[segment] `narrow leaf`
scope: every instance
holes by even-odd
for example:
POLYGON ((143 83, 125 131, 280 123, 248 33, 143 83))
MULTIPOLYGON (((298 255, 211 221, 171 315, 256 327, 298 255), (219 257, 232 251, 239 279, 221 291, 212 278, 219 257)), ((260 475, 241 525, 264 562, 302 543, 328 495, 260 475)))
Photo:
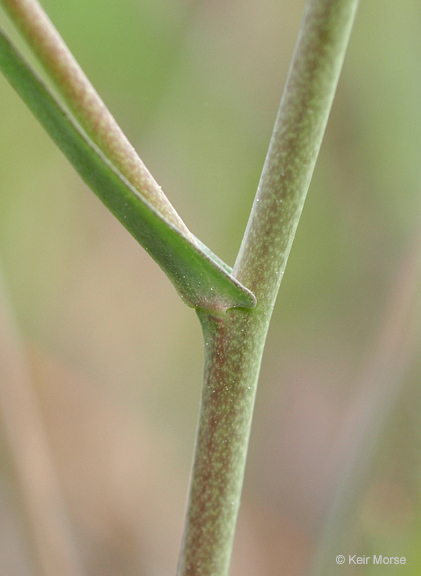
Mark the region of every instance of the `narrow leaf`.
POLYGON ((47 74, 57 93, 72 113, 83 130, 126 179, 170 222, 186 236, 192 236, 184 223, 148 170, 81 68, 49 18, 37 0, 0 0, 1 3, 31 48, 36 59, 47 74))
POLYGON ((231 276, 229 269, 214 257, 211 251, 203 248, 201 243, 197 243, 193 236, 185 235, 146 199, 133 186, 105 156, 86 134, 64 110, 23 59, 0 30, 0 69, 84 180, 125 227, 149 253, 165 272, 187 304, 193 307, 222 312, 229 308, 236 307, 253 308, 256 302, 254 295, 231 276))

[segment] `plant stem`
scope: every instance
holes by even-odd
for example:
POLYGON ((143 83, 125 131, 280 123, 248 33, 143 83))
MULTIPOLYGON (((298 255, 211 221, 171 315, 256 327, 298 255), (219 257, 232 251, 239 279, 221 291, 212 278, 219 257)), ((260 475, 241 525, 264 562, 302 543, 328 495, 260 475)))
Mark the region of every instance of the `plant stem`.
POLYGON ((205 350, 204 382, 188 507, 177 576, 225 576, 228 572, 238 512, 257 382, 264 345, 271 315, 319 150, 333 99, 357 6, 359 0, 309 0, 306 10, 256 197, 233 274, 257 296, 257 306, 253 310, 231 309, 220 315, 198 310, 204 334, 205 350))

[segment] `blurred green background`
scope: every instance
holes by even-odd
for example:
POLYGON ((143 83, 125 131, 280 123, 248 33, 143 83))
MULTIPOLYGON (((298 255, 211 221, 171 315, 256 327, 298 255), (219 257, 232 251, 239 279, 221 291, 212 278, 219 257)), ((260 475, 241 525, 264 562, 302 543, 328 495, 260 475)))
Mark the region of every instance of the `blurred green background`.
MULTIPOLYGON (((421 4, 416 0, 385 0, 380 3, 362 1, 320 157, 275 310, 263 364, 231 575, 236 576, 302 576, 325 545, 324 575, 419 575, 421 457, 420 380, 420 341, 416 333, 417 303, 421 296, 416 273, 421 212, 421 4), (406 566, 336 566, 336 554, 406 556, 406 566), (336 501, 339 512, 326 536, 327 519, 336 501), (379 441, 370 449, 380 427, 379 441)), ((9 86, 0 77, 0 258, 24 341, 77 542, 87 576, 162 576, 174 573, 180 541, 199 402, 202 365, 201 330, 193 311, 183 304, 159 268, 89 191, 9 86)), ((97 0, 43 1, 43 6, 140 155, 190 229, 232 266, 241 240, 261 170, 304 6, 304 1, 97 0)), ((0 575, 33 575, 3 438, 0 442, 0 575)))

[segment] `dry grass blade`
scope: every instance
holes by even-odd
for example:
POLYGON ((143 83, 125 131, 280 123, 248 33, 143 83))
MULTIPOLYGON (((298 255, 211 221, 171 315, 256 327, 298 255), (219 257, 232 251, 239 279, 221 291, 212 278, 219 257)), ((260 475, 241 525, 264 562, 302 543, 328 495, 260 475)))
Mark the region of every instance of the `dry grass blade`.
POLYGON ((12 468, 16 477, 21 508, 23 512, 26 528, 37 567, 36 572, 43 576, 82 576, 67 519, 63 498, 49 448, 37 400, 23 349, 13 321, 10 308, 1 282, 0 284, 0 411, 2 426, 10 456, 12 468))

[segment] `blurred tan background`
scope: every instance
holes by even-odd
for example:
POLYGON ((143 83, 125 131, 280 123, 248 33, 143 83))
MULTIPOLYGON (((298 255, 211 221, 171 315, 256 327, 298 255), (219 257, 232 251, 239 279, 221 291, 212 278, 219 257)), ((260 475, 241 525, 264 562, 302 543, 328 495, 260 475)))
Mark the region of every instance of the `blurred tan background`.
MULTIPOLYGON (((381 574, 385 567, 335 565, 336 554, 406 556, 406 566, 388 566, 387 574, 419 575, 421 448, 420 393, 420 341, 416 332, 417 302, 421 295, 417 279, 421 204, 421 5, 415 0, 385 0, 379 4, 362 1, 328 129, 273 318, 260 383, 231 576, 303 576, 316 556, 329 548, 323 574, 362 575, 381 574), (327 518, 335 505, 338 511, 327 534, 327 518)), ((159 268, 88 190, 6 82, 0 77, 0 259, 20 329, 86 576, 161 576, 175 574, 197 418, 202 365, 201 331, 194 312, 183 304, 159 268)), ((43 6, 147 165, 191 230, 230 265, 234 263, 260 174, 305 2, 301 1, 100 0, 44 1, 43 6)), ((4 436, 0 440, 0 575, 35 576, 4 436)))

